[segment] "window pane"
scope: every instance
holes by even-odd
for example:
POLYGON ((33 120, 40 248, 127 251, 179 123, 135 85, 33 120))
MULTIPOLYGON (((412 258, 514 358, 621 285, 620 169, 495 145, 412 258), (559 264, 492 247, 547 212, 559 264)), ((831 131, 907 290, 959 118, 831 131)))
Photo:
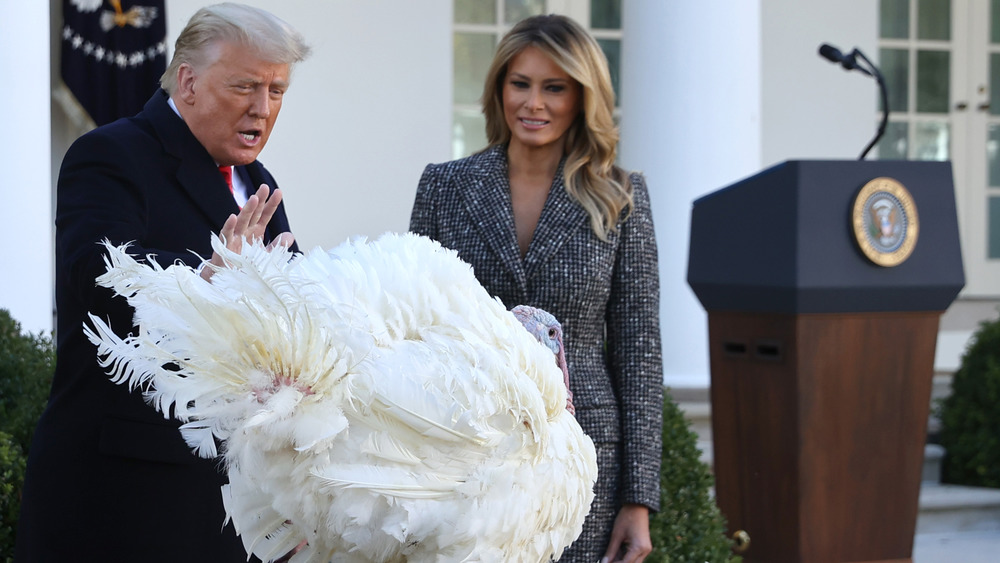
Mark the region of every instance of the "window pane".
POLYGON ((1000 0, 991 0, 990 21, 990 29, 991 43, 1000 43, 1000 0))
POLYGON ((470 155, 486 146, 487 142, 485 130, 485 118, 479 111, 470 111, 456 110, 453 115, 452 158, 457 159, 470 155))
POLYGON ((496 24, 496 4, 495 0, 455 0, 454 5, 454 21, 457 23, 480 24, 496 24))
POLYGON ((951 5, 950 0, 919 0, 917 9, 918 23, 918 39, 941 40, 950 40, 950 21, 951 5))
POLYGON ((880 160, 906 160, 907 156, 907 145, 908 123, 904 122, 890 122, 887 125, 885 133, 879 141, 876 146, 880 160))
POLYGON ((620 68, 620 60, 621 40, 600 39, 597 41, 607 58, 616 102, 615 101, 616 108, 618 104, 617 100, 620 98, 619 84, 620 68))
POLYGON ((921 122, 914 125, 914 160, 944 161, 949 159, 950 147, 950 132, 948 122, 921 122))
POLYGON ((986 146, 988 165, 988 182, 990 187, 1000 187, 1000 127, 996 124, 991 124, 988 128, 988 138, 986 146))
MULTIPOLYGON (((881 70, 886 85, 890 110, 900 112, 908 111, 908 100, 909 66, 908 51, 904 49, 892 49, 882 48, 880 52, 880 62, 881 70)), ((881 97, 878 103, 881 107, 881 97)))
POLYGON ((599 29, 621 29, 621 0, 591 0, 590 4, 591 14, 591 27, 599 29))
POLYGON ((883 38, 897 38, 904 39, 909 37, 909 0, 881 0, 880 11, 880 36, 883 38))
POLYGON ((947 113, 949 100, 950 55, 949 51, 936 51, 922 50, 917 52, 917 75, 916 108, 917 112, 940 113, 947 113))
POLYGON ((505 0, 505 22, 509 24, 514 24, 527 17, 543 14, 545 11, 545 4, 544 0, 505 0))
POLYGON ((483 83, 494 52, 496 40, 495 35, 491 34, 469 33, 454 33, 454 104, 474 104, 478 102, 483 90, 483 83))
POLYGON ((988 258, 992 259, 996 259, 1000 258, 1000 197, 989 197, 989 204, 988 227, 988 258))

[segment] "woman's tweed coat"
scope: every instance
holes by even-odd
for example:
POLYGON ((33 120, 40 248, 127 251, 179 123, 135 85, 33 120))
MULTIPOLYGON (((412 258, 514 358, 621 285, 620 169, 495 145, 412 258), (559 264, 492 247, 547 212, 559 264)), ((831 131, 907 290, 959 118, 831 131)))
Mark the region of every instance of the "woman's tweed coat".
POLYGON ((594 562, 604 553, 617 510, 623 502, 638 503, 658 511, 661 451, 662 371, 659 323, 659 288, 656 246, 647 190, 642 175, 632 173, 634 209, 605 243, 593 233, 587 212, 570 198, 563 186, 562 166, 556 175, 526 255, 522 262, 515 234, 505 146, 494 146, 476 155, 448 163, 427 166, 421 179, 411 217, 410 230, 430 237, 457 251, 461 258, 471 264, 480 283, 510 309, 519 303, 543 308, 561 320, 576 418, 598 447, 599 477, 596 500, 581 537, 562 560, 577 560, 572 554, 582 548, 589 553, 578 560, 594 562))

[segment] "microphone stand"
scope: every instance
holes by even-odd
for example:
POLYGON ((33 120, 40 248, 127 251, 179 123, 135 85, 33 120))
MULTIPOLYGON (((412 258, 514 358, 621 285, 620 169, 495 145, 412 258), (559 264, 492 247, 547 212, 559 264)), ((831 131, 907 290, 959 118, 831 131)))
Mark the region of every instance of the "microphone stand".
POLYGON ((880 124, 874 137, 865 148, 860 155, 858 160, 864 160, 867 154, 884 134, 886 129, 890 110, 889 109, 887 90, 883 77, 878 68, 858 49, 854 49, 849 56, 853 59, 854 55, 860 57, 869 68, 868 71, 859 66, 855 67, 876 79, 876 81, 879 87, 882 104, 883 114, 880 124))
POLYGON ((874 137, 861 153, 858 160, 864 160, 867 154, 883 135, 886 129, 890 110, 889 108, 887 90, 883 77, 879 70, 861 51, 856 48, 846 55, 834 47, 828 44, 822 44, 819 50, 820 55, 834 63, 840 63, 845 70, 856 70, 874 78, 878 82, 882 103, 883 113, 881 122, 874 137), (859 65, 855 57, 860 57, 868 68, 859 65))

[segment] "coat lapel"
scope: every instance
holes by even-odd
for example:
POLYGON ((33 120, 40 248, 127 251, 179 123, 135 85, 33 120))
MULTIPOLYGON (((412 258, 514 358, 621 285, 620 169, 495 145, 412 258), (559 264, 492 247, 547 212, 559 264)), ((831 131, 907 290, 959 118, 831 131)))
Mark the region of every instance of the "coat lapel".
POLYGON ((238 213, 239 209, 228 189, 211 156, 198 141, 184 122, 168 105, 166 92, 160 90, 161 96, 156 96, 148 102, 144 110, 150 115, 150 121, 160 138, 166 151, 177 159, 178 163, 176 175, 178 181, 183 189, 215 226, 214 230, 219 230, 231 213, 238 213))
POLYGON ((481 158, 476 159, 476 168, 474 173, 458 180, 466 185, 459 185, 457 190, 461 195, 471 222, 482 237, 498 257, 503 265, 513 276, 522 291, 526 291, 526 278, 517 243, 510 196, 505 148, 501 146, 494 146, 481 154, 481 158))
POLYGON ((588 216, 581 206, 570 197, 564 186, 563 165, 561 164, 554 179, 524 260, 525 279, 529 279, 534 275, 556 254, 564 243, 573 237, 588 220, 588 216))

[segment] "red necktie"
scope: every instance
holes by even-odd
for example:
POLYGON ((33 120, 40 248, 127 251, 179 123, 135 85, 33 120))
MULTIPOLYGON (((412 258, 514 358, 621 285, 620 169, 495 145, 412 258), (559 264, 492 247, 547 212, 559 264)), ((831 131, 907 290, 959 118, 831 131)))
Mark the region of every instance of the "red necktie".
POLYGON ((219 166, 219 170, 226 182, 231 193, 234 194, 234 189, 232 179, 232 166, 219 166))

